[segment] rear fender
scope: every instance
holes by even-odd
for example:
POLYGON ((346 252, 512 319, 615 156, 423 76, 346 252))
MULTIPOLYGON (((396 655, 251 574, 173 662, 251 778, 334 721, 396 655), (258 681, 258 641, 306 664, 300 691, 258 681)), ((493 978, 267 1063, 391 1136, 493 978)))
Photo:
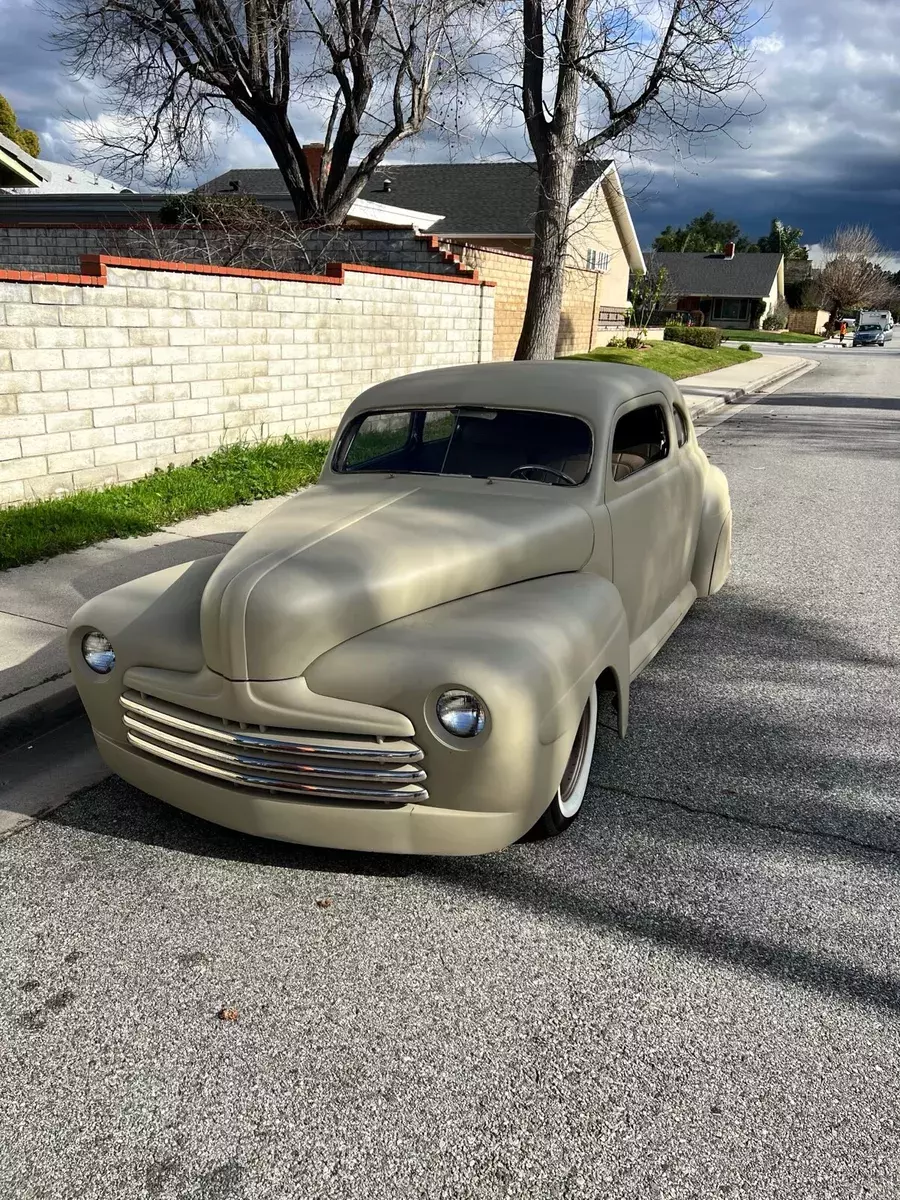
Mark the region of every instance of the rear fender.
POLYGON ((731 534, 732 524, 730 496, 726 476, 717 466, 710 465, 705 479, 698 539, 692 571, 691 580, 699 597, 710 596, 719 590, 727 580, 730 571, 731 557, 731 534))

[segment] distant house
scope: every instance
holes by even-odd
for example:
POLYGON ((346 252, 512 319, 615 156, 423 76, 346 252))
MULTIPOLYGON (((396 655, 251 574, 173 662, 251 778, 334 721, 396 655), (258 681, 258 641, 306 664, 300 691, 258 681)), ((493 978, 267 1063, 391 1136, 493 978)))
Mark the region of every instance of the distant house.
POLYGON ((721 254, 659 252, 654 254, 653 261, 657 268, 666 268, 668 295, 662 306, 664 313, 684 313, 693 315, 695 320, 727 328, 758 328, 761 322, 784 298, 784 257, 776 253, 736 253, 730 244, 721 254))
POLYGON ((10 188, 34 189, 44 184, 49 176, 43 164, 33 158, 16 143, 4 135, 0 134, 0 191, 10 188))
MULTIPOLYGON (((31 195, 38 194, 44 196, 73 195, 133 194, 131 190, 94 172, 68 164, 39 159, 33 160, 43 177, 37 185, 28 189, 31 195)), ((16 195, 20 190, 20 186, 10 185, 4 186, 4 190, 16 195)))
MULTIPOLYGON (((524 162, 454 163, 432 164, 383 164, 373 175, 358 202, 409 215, 432 214, 427 223, 415 226, 446 241, 523 254, 531 254, 539 184, 534 163, 524 162)), ((626 305, 629 271, 640 273, 646 268, 615 164, 608 160, 584 164, 577 170, 570 219, 569 265, 604 275, 601 304, 613 307, 626 305)), ((202 185, 202 191, 251 195, 262 201, 289 211, 290 202, 282 177, 277 169, 237 169, 227 171, 202 185)))

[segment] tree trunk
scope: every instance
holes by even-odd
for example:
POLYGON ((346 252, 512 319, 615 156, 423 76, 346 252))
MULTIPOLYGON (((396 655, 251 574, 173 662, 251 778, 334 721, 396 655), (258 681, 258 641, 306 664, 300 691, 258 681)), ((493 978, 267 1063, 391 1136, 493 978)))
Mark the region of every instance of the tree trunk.
POLYGON ((561 147, 557 144, 551 147, 546 163, 538 165, 539 191, 532 251, 532 263, 524 322, 515 356, 516 360, 552 360, 555 356, 560 324, 568 235, 568 219, 571 202, 575 164, 573 146, 561 147))
POLYGON ((311 178, 305 154, 287 116, 274 107, 262 116, 256 113, 253 122, 271 151, 288 190, 298 221, 304 224, 338 225, 343 222, 352 203, 344 193, 328 207, 322 207, 319 199, 325 189, 319 189, 317 180, 311 178))

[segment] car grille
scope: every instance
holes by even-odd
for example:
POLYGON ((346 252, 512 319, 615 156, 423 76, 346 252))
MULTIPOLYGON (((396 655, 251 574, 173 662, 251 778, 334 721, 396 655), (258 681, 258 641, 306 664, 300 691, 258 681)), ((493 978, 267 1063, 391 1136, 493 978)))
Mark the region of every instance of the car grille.
POLYGON ((247 725, 210 716, 129 690, 120 697, 128 742, 136 749, 176 767, 243 789, 293 795, 301 799, 376 802, 398 804, 427 801, 422 750, 411 740, 377 735, 325 734, 247 725))

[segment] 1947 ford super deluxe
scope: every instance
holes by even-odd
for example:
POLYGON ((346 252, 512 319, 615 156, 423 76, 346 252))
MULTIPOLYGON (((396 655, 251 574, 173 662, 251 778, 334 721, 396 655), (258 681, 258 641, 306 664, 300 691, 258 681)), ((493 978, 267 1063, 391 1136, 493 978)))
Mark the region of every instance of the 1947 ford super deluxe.
POLYGON ((564 830, 583 806, 594 745, 599 690, 615 692, 620 735, 627 731, 629 683, 673 632, 695 599, 719 590, 730 568, 731 513, 727 480, 701 451, 680 391, 668 378, 641 368, 569 361, 453 367, 408 375, 366 390, 346 411, 317 485, 285 502, 226 553, 164 570, 99 595, 76 612, 67 635, 73 672, 103 757, 115 772, 155 797, 212 821, 257 835, 322 846, 387 852, 465 854, 497 850, 537 826, 548 835, 564 830))

